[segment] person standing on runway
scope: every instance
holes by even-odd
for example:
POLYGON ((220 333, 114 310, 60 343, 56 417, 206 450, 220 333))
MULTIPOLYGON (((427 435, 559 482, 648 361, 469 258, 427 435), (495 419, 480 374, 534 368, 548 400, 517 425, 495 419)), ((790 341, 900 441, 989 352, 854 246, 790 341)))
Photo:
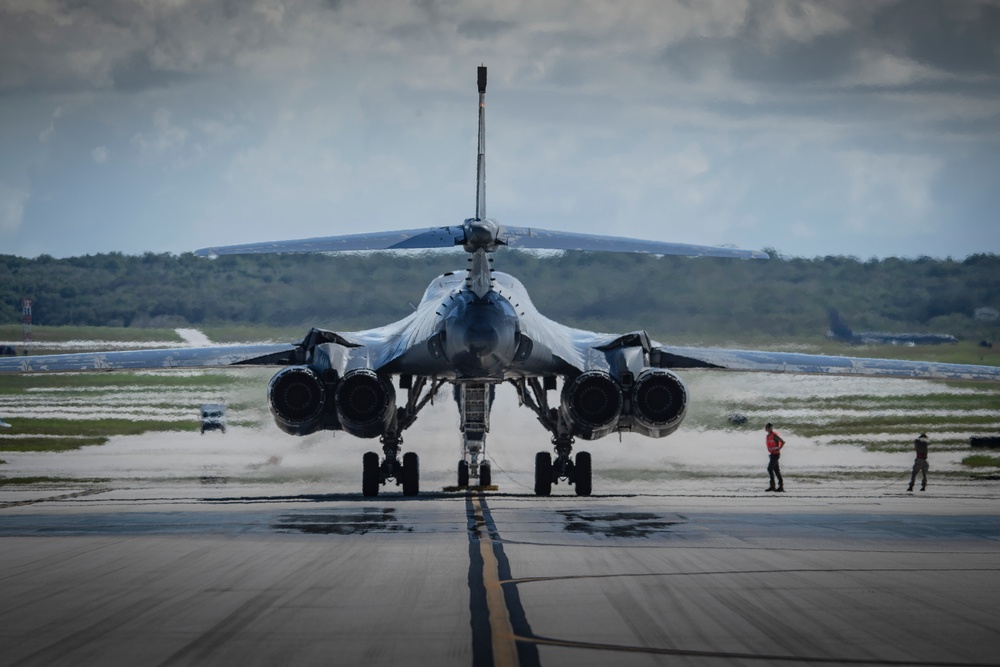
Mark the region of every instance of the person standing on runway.
POLYGON ((769 463, 767 469, 770 479, 770 487, 764 491, 771 492, 784 492, 782 477, 779 464, 780 452, 785 442, 775 430, 774 432, 772 423, 767 423, 765 429, 767 433, 766 440, 766 444, 769 456, 769 463), (775 478, 777 478, 777 488, 775 485, 775 478))
POLYGON ((927 458, 928 452, 929 440, 927 434, 921 434, 914 442, 915 458, 912 470, 911 479, 907 491, 912 493, 918 472, 922 472, 922 480, 921 491, 925 491, 927 483, 927 473, 929 466, 927 458))

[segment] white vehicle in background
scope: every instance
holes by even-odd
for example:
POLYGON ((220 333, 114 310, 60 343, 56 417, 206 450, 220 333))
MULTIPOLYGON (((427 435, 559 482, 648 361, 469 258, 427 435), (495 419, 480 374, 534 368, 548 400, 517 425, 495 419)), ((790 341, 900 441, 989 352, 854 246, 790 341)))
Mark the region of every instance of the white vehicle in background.
POLYGON ((209 430, 220 430, 225 434, 227 426, 225 405, 220 403, 208 403, 200 405, 201 423, 201 433, 203 434, 209 430))
POLYGON ((10 428, 11 426, 10 424, 6 422, 1 418, 0 419, 0 428, 10 428))

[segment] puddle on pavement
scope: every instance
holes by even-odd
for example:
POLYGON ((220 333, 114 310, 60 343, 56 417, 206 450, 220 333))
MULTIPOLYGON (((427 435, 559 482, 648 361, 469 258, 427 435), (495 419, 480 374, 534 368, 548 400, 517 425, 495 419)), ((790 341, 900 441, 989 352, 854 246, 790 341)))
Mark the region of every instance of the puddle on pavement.
POLYGON ((337 535, 362 535, 372 532, 413 532, 413 527, 398 524, 394 508, 365 508, 361 512, 329 513, 304 513, 283 515, 271 526, 279 532, 296 532, 308 534, 337 535))
POLYGON ((559 511, 565 521, 564 530, 571 533, 579 533, 619 538, 646 538, 653 535, 669 533, 672 526, 684 523, 680 520, 669 520, 657 514, 637 512, 620 512, 604 513, 584 512, 572 510, 559 511))

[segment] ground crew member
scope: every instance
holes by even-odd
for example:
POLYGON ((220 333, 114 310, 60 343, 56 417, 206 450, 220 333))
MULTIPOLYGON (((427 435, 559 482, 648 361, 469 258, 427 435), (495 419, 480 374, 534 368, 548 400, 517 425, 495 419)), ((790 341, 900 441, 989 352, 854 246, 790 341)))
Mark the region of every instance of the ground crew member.
POLYGON ((782 477, 779 464, 780 452, 785 443, 778 433, 774 431, 771 423, 767 423, 765 429, 767 433, 766 440, 766 444, 769 455, 769 463, 767 469, 770 479, 770 487, 764 491, 771 492, 784 492, 782 477), (777 488, 775 485, 775 478, 777 478, 777 488))
POLYGON ((927 459, 928 453, 929 440, 926 434, 921 434, 914 442, 915 458, 912 470, 911 479, 907 491, 912 493, 918 471, 922 473, 922 480, 921 491, 926 490, 927 480, 927 473, 929 466, 927 459))

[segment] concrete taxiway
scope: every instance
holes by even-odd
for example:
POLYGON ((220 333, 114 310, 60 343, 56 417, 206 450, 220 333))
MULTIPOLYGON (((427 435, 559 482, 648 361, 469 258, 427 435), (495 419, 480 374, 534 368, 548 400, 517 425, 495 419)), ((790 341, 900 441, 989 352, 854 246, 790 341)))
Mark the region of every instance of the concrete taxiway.
POLYGON ((715 491, 702 482, 659 494, 560 495, 427 493, 413 500, 391 491, 371 500, 354 493, 305 493, 289 485, 186 483, 0 491, 0 665, 189 665, 193 664, 398 665, 1000 665, 1000 486, 995 482, 944 482, 921 494, 891 493, 875 482, 827 482, 777 496, 763 493, 748 479, 747 488, 715 491))

